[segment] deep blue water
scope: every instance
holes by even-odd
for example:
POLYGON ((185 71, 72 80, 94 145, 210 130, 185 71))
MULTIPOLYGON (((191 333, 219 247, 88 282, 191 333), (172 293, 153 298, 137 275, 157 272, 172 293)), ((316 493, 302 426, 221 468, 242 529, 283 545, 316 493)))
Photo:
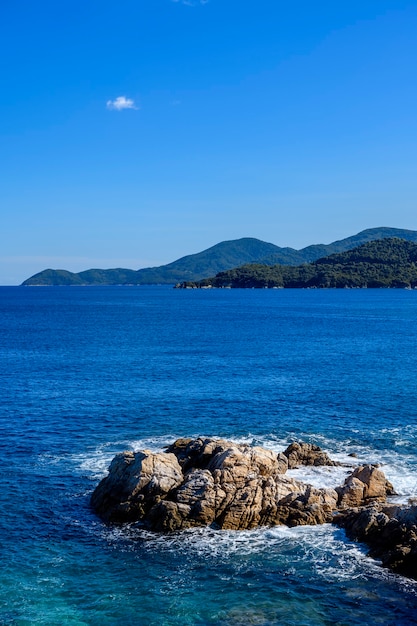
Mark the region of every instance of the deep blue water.
MULTIPOLYGON (((89 497, 115 453, 128 448, 158 450, 180 436, 215 435, 283 450, 293 439, 317 443, 335 458, 352 462, 348 454, 355 451, 358 461, 382 462, 402 501, 417 494, 417 291, 393 290, 174 290, 168 287, 2 288, 0 295, 0 624, 147 625, 338 625, 417 624, 417 584, 387 572, 367 556, 364 548, 347 540, 341 530, 328 526, 292 529, 280 528, 238 533, 200 529, 165 537, 128 528, 108 528, 89 510, 89 497)), ((318 484, 338 484, 344 476, 305 470, 302 477, 318 484)))

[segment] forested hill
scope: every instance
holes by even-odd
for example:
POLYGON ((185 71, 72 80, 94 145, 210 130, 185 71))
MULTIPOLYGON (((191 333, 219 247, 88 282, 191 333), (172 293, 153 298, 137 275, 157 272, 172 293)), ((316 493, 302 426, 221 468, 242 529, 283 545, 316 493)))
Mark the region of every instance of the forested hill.
POLYGON ((397 238, 389 238, 366 243, 352 250, 322 258, 314 262, 293 267, 280 265, 270 266, 258 264, 249 264, 224 272, 218 273, 214 278, 203 280, 196 284, 182 283, 181 287, 221 287, 244 288, 380 288, 417 288, 417 244, 397 238))
POLYGON ((76 273, 65 270, 46 269, 24 281, 23 285, 110 285, 173 284, 184 281, 196 281, 248 263, 260 263, 264 265, 297 265, 310 262, 328 255, 345 251, 369 241, 392 237, 398 237, 411 241, 417 242, 417 231, 382 227, 365 230, 351 237, 328 244, 317 244, 298 250, 288 247, 281 247, 253 238, 246 238, 221 242, 199 253, 186 256, 166 265, 135 270, 131 269, 91 269, 76 273))
POLYGON ((69 272, 65 270, 44 270, 24 281, 23 286, 40 285, 129 285, 152 284, 174 284, 179 281, 190 280, 196 280, 213 275, 220 271, 238 266, 244 263, 263 262, 265 258, 275 254, 281 250, 278 246, 252 238, 244 238, 236 240, 222 242, 208 249, 196 254, 186 256, 166 265, 135 270, 123 269, 92 269, 77 273, 69 272))

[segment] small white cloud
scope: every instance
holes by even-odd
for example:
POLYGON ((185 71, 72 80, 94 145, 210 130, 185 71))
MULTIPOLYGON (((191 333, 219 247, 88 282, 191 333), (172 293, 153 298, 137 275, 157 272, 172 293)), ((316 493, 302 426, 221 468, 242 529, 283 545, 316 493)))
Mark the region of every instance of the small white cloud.
POLYGON ((132 109, 137 110, 139 107, 135 105, 135 101, 124 96, 120 96, 113 100, 108 100, 106 104, 107 109, 120 111, 126 109, 132 109))

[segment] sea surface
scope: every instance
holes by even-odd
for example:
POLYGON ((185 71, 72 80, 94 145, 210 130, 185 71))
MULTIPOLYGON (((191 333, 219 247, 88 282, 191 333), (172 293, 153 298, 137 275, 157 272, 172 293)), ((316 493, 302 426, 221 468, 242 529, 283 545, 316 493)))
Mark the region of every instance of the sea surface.
MULTIPOLYGON (((289 529, 284 527, 235 532, 199 529, 163 536, 133 527, 106 527, 89 508, 89 498, 116 452, 146 448, 157 451, 181 436, 217 436, 283 450, 294 440, 318 444, 335 459, 345 463, 378 462, 397 490, 396 501, 405 502, 417 493, 417 291, 395 290, 175 290, 169 287, 1 287, 0 302, 0 624, 21 626, 34 624, 88 626, 127 625, 172 626, 257 626, 404 625, 417 624, 417 583, 392 574, 366 555, 365 547, 347 540, 343 531, 330 525, 289 529)), ((293 474, 316 485, 336 485, 342 483, 348 468, 293 469, 293 474)))

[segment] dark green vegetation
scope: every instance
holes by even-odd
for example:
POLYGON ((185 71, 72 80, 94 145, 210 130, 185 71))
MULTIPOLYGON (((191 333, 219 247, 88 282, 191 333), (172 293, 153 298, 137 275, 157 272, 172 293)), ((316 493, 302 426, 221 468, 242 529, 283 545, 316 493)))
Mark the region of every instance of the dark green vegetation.
POLYGON ((186 281, 198 281, 229 269, 248 264, 258 263, 263 266, 286 265, 301 265, 335 253, 344 252, 369 241, 392 237, 397 237, 410 241, 417 242, 417 231, 381 227, 363 231, 354 236, 326 245, 312 245, 298 251, 292 248, 283 248, 252 238, 247 238, 231 241, 225 241, 197 254, 185 256, 167 265, 137 270, 123 269, 92 269, 77 273, 60 270, 47 269, 24 281, 23 285, 129 285, 152 284, 173 284, 186 281))
POLYGON ((366 243, 349 251, 331 255, 310 263, 293 267, 281 265, 270 266, 259 264, 249 264, 227 271, 218 273, 214 278, 202 280, 198 283, 183 283, 181 287, 210 287, 255 288, 385 288, 417 288, 417 244, 399 238, 389 238, 366 243))

